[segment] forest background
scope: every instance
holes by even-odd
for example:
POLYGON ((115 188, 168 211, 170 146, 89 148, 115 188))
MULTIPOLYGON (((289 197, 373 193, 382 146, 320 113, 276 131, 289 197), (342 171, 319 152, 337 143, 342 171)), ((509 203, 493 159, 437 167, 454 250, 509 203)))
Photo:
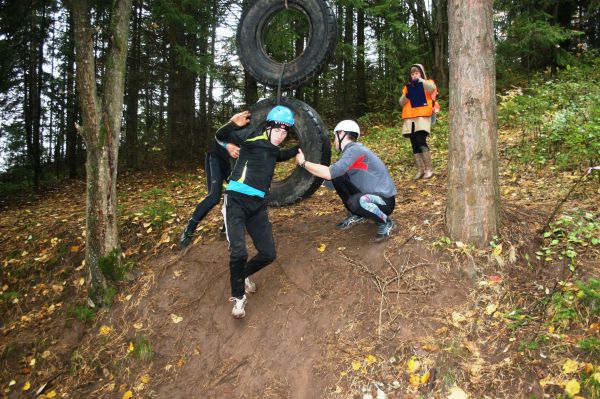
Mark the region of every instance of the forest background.
MULTIPOLYGON (((235 32, 244 1, 143 1, 134 1, 130 27, 119 170, 188 167, 202 163, 204 151, 215 130, 235 112, 276 93, 258 84, 240 68, 235 49, 235 32)), ((75 126, 82 119, 75 87, 74 35, 72 18, 59 1, 37 0, 31 2, 3 1, 0 6, 0 43, 2 55, 0 81, 0 149, 2 156, 0 190, 4 193, 65 178, 82 177, 86 154, 85 145, 75 126)), ((360 119, 365 128, 378 123, 389 125, 399 120, 398 97, 407 78, 407 68, 414 62, 422 63, 440 88, 442 101, 448 93, 448 26, 445 0, 425 1, 334 1, 340 34, 336 53, 327 71, 309 86, 287 93, 310 104, 331 125, 344 118, 360 119)), ((597 1, 569 0, 529 0, 525 1, 496 1, 494 9, 498 93, 520 86, 538 72, 547 71, 553 74, 559 69, 593 59, 600 44, 600 11, 597 1)), ((303 50, 307 32, 306 20, 297 12, 290 10, 277 16, 268 32, 269 53, 280 62, 291 60, 303 50)), ((108 39, 103 28, 110 17, 107 2, 97 2, 92 19, 99 32, 94 37, 94 52, 98 59, 95 71, 100 82, 102 78, 108 39)))
MULTIPOLYGON (((410 235, 405 242, 402 230, 387 248, 399 251, 422 240, 438 265, 477 264, 479 269, 468 276, 477 283, 475 300, 466 308, 446 310, 447 325, 440 328, 435 344, 420 342, 417 355, 406 348, 392 350, 385 345, 341 347, 347 353, 331 360, 335 375, 345 373, 331 388, 330 396, 357 393, 376 378, 394 391, 395 379, 384 379, 391 367, 407 392, 447 392, 455 383, 482 397, 600 397, 598 244, 600 232, 597 209, 598 174, 588 169, 600 164, 600 2, 575 0, 495 1, 494 24, 503 228, 483 251, 448 238, 442 227, 448 141, 448 34, 447 0, 332 1, 338 21, 339 43, 328 69, 309 85, 285 94, 301 99, 317 110, 330 128, 342 118, 357 119, 364 130, 364 142, 385 161, 397 182, 408 180, 412 163, 409 145, 400 136, 400 112, 397 102, 411 63, 421 63, 440 88, 441 111, 431 139, 438 176, 423 186, 404 186, 398 212, 410 235), (420 221, 422 208, 410 208, 425 197, 431 214, 420 221), (429 361, 436 356, 437 379, 433 386, 429 361), (488 346, 484 336, 494 336, 494 345, 488 346), (511 357, 513 363, 490 363, 511 357)), ((106 397, 126 397, 132 390, 173 389, 145 373, 152 367, 185 367, 152 354, 166 343, 151 330, 116 322, 121 314, 89 305, 83 265, 85 242, 84 187, 86 146, 75 126, 83 124, 75 81, 75 35, 72 15, 61 2, 49 0, 26 1, 0 1, 0 216, 0 240, 2 277, 0 330, 6 339, 0 346, 1 380, 5 396, 33 395, 33 387, 42 387, 43 394, 86 395, 95 390, 106 397)), ((160 268, 154 261, 173 252, 178 235, 197 200, 205 193, 202 168, 204 151, 215 130, 235 112, 277 92, 256 83, 236 61, 235 30, 246 1, 134 0, 129 29, 124 102, 119 148, 119 224, 124 264, 102 270, 111 282, 110 300, 122 305, 160 268)), ((268 52, 278 61, 288 61, 303 50, 307 29, 302 17, 292 11, 279 14, 269 30, 268 52)), ((92 1, 97 83, 104 81, 109 45, 110 2, 92 1)), ((336 198, 317 192, 318 200, 275 211, 274 226, 281 228, 290 215, 335 212, 336 198)), ((220 219, 209 216, 194 244, 213 246, 220 219)), ((323 238, 315 251, 325 256, 336 244, 323 238)), ((228 378, 229 368, 209 374, 213 382, 228 378)), ((177 325, 170 306, 160 316, 177 325)), ((173 279, 187 272, 177 260, 173 279)), ((386 332, 379 307, 379 332, 386 332)), ((470 281, 461 274, 460 286, 470 281)))

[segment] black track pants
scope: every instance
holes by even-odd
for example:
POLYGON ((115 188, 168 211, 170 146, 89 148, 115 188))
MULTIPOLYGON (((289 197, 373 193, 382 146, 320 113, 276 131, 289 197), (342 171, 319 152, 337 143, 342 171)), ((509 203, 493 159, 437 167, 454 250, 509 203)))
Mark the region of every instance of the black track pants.
POLYGON ((275 259, 276 255, 271 223, 268 218, 267 205, 266 199, 229 192, 224 195, 224 214, 226 230, 230 253, 230 271, 231 297, 242 297, 245 291, 244 279, 271 263, 275 259), (245 238, 245 230, 249 234, 258 253, 251 259, 247 261, 248 256, 245 238))

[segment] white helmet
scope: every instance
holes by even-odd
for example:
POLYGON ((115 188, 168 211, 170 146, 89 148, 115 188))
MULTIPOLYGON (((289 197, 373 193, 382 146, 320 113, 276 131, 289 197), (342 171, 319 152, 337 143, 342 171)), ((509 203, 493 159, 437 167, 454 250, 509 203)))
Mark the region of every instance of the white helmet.
POLYGON ((347 133, 352 132, 356 134, 358 139, 360 135, 360 128, 358 124, 354 121, 352 120, 344 120, 340 122, 339 122, 334 129, 334 133, 337 133, 339 131, 343 131, 347 133))

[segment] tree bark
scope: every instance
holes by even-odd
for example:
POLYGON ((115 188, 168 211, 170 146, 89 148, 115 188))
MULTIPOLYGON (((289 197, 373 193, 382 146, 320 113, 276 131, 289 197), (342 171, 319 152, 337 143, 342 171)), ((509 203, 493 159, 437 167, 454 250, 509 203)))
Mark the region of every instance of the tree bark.
POLYGON ((450 105, 450 125, 448 175, 449 183, 446 216, 448 228, 451 238, 483 248, 498 233, 499 219, 499 205, 495 79, 492 0, 449 0, 450 105))
POLYGON ((127 66, 127 84, 125 126, 125 143, 124 147, 125 163, 130 169, 138 169, 138 119, 139 101, 142 75, 140 68, 141 64, 140 60, 141 54, 141 30, 142 8, 139 0, 134 0, 134 11, 132 21, 132 34, 131 49, 129 59, 127 66))
POLYGON ((367 111, 367 89, 366 80, 365 57, 365 13, 363 8, 359 8, 357 12, 357 26, 356 30, 357 40, 357 50, 356 73, 356 88, 357 92, 356 101, 356 112, 357 116, 363 116, 367 111))
POLYGON ((104 262, 112 262, 111 267, 120 267, 120 247, 117 220, 117 195, 116 188, 118 157, 118 149, 123 105, 124 83, 128 36, 128 27, 131 11, 131 0, 116 0, 113 5, 109 36, 110 40, 105 72, 102 84, 103 90, 102 98, 98 98, 95 73, 95 61, 93 49, 93 30, 90 24, 90 8, 87 0, 73 0, 69 2, 72 8, 75 31, 75 40, 77 72, 76 77, 83 123, 79 130, 85 141, 87 150, 86 172, 87 184, 86 229, 86 265, 90 287, 89 296, 96 304, 105 305, 109 303, 109 285, 99 266, 104 262))

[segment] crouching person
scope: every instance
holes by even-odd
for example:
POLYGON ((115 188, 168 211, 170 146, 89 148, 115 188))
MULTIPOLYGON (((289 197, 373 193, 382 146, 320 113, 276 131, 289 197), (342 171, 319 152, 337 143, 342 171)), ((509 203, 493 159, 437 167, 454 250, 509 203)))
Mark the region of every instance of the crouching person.
POLYGON ((394 210, 397 191, 389 172, 381 160, 372 152, 362 144, 357 142, 360 135, 360 129, 357 123, 351 120, 343 120, 334 128, 334 147, 343 154, 341 158, 335 163, 328 167, 320 164, 307 161, 301 150, 296 156, 296 163, 312 174, 327 180, 331 180, 336 191, 348 211, 348 216, 335 227, 342 229, 347 229, 353 225, 369 219, 374 220, 378 226, 375 241, 382 241, 390 237, 391 232, 395 225, 390 216, 394 210))

